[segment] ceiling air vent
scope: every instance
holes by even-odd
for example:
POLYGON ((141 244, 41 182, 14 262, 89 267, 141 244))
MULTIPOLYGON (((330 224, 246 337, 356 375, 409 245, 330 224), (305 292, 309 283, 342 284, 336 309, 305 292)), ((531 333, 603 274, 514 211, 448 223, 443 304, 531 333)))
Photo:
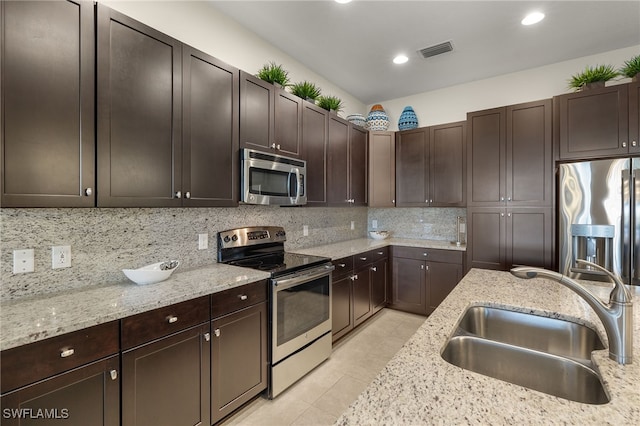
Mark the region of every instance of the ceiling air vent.
POLYGON ((449 41, 442 43, 424 48, 418 51, 418 52, 423 58, 427 58, 448 52, 452 51, 453 49, 452 43, 449 41))

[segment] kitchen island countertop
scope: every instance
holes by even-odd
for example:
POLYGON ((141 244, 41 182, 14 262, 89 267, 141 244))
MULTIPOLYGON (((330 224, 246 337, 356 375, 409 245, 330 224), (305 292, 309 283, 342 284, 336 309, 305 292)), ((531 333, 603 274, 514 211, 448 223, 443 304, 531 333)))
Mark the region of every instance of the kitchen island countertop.
MULTIPOLYGON (((607 340, 602 324, 594 312, 580 297, 560 284, 544 279, 521 280, 506 272, 472 269, 358 398, 337 421, 336 425, 356 425, 497 424, 602 424, 623 425, 640 424, 640 288, 634 288, 634 363, 627 365, 620 365, 609 359, 607 350, 593 351, 593 360, 600 372, 611 401, 602 405, 591 405, 569 401, 485 376, 451 365, 441 358, 440 353, 463 312, 470 306, 484 304, 548 316, 569 319, 595 327, 606 345, 607 340)), ((608 300, 610 286, 597 284, 588 286, 601 299, 608 300)))

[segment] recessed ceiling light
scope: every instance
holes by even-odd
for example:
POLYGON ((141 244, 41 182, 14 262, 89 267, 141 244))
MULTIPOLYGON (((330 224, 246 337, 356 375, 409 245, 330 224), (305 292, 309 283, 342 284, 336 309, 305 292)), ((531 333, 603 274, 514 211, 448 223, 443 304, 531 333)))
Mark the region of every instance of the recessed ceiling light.
POLYGON ((351 2, 353 0, 335 0, 337 3, 344 4, 351 2))
POLYGON ((406 55, 402 55, 402 54, 397 56, 393 59, 393 63, 397 64, 401 64, 406 63, 409 59, 406 55))
POLYGON ((522 19, 521 24, 524 25, 532 25, 537 23, 543 20, 545 16, 545 14, 541 12, 532 12, 527 15, 522 19))

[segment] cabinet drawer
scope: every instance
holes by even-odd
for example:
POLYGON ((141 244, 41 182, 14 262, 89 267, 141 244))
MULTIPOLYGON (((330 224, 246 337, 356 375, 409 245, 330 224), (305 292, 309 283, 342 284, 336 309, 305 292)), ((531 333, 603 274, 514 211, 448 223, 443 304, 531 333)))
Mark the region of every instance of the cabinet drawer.
POLYGON ((366 265, 371 264, 383 258, 388 257, 388 247, 382 247, 382 248, 371 250, 364 253, 358 254, 353 256, 354 260, 354 269, 357 270, 366 265))
POLYGON ((119 334, 118 321, 110 322, 25 345, 3 351, 0 355, 1 361, 1 373, 2 378, 1 389, 2 393, 80 366, 119 352, 119 334))
POLYGON ((264 280, 216 293, 212 295, 211 318, 216 318, 263 301, 267 300, 267 281, 264 280))
POLYGON ((349 274, 353 272, 353 256, 349 256, 344 258, 333 260, 332 263, 335 268, 332 274, 332 278, 334 281, 339 278, 345 275, 349 274))
POLYGON ((209 296, 204 296, 199 298, 182 302, 150 311, 127 317, 121 320, 121 329, 122 333, 121 338, 122 350, 127 349, 182 330, 209 320, 209 296))
POLYGON ((411 247, 393 246, 393 257, 439 262, 462 264, 463 252, 456 250, 429 249, 423 248, 411 247))

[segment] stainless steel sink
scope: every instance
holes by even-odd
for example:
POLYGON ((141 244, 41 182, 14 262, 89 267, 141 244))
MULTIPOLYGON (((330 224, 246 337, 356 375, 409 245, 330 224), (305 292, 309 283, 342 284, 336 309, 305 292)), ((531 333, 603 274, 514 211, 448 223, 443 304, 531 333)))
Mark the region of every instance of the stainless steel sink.
POLYGON ((596 331, 586 326, 569 321, 485 306, 475 306, 468 308, 457 326, 462 330, 479 337, 562 356, 585 359, 590 360, 592 351, 605 348, 596 331))
POLYGON ((453 365, 481 374, 569 400, 590 404, 604 404, 610 401, 601 379, 591 360, 592 350, 604 349, 604 345, 595 331, 583 325, 567 321, 485 306, 474 306, 465 311, 453 335, 447 342, 441 354, 442 358, 453 365))

